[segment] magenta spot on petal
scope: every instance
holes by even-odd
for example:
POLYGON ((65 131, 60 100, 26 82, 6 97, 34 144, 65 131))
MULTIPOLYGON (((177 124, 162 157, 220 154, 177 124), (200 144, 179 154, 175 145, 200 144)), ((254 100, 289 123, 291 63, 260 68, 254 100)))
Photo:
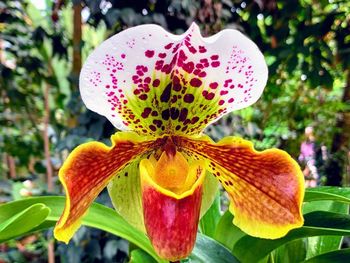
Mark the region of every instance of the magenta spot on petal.
POLYGON ((154 125, 150 125, 149 127, 152 131, 156 131, 156 127, 154 125))
POLYGON ((208 100, 212 100, 214 98, 215 94, 213 93, 209 93, 205 98, 208 100))
POLYGON ((126 55, 125 54, 121 54, 121 58, 124 59, 125 59, 126 55))
POLYGON ((160 84, 160 80, 159 79, 155 79, 152 84, 154 88, 155 87, 158 87, 160 84))
POLYGON ((159 58, 165 58, 166 57, 166 53, 160 53, 158 54, 159 58))
POLYGON ((221 92, 220 90, 220 95, 224 95, 228 94, 228 91, 226 90, 222 90, 221 92))
POLYGON ((150 83, 151 82, 151 78, 150 77, 146 77, 144 80, 145 83, 150 83))
POLYGON ((145 52, 145 56, 149 58, 152 58, 153 57, 155 52, 153 51, 155 50, 148 50, 146 51, 145 52))
POLYGON ((141 115, 143 118, 147 118, 151 112, 153 110, 151 108, 147 107, 146 107, 142 113, 141 115))
POLYGON ((193 74, 198 76, 201 71, 200 72, 200 68, 199 70, 198 68, 194 70, 193 73, 193 74))
POLYGON ((220 105, 220 106, 224 104, 225 101, 224 100, 220 100, 218 104, 220 105))
POLYGON ((219 56, 217 55, 212 55, 210 58, 213 60, 218 60, 219 56))
POLYGON ((213 82, 209 84, 209 87, 212 89, 216 89, 218 87, 218 83, 217 82, 213 82))
POLYGON ((149 97, 145 94, 143 94, 139 96, 139 99, 144 100, 145 100, 149 97))
POLYGON ((179 54, 179 60, 182 61, 187 59, 187 57, 182 49, 181 51, 180 49, 179 54))
POLYGON ((227 101, 230 103, 234 102, 234 98, 231 98, 227 101))
POLYGON ((192 53, 194 54, 198 51, 192 46, 188 46, 188 50, 192 53))
POLYGON ((173 90, 179 92, 182 88, 183 87, 179 84, 173 84, 173 90))
POLYGON ((203 71, 199 73, 198 76, 202 78, 206 77, 207 73, 203 71))
POLYGON ((188 109, 186 108, 182 108, 180 112, 179 119, 179 121, 183 121, 182 122, 186 120, 188 113, 188 109))
POLYGON ((194 100, 194 95, 192 94, 186 94, 183 99, 184 101, 184 102, 188 103, 192 103, 194 100))
POLYGON ((190 81, 190 85, 194 87, 200 87, 202 85, 202 81, 200 79, 196 78, 192 78, 190 81))
POLYGON ((215 61, 211 63, 211 66, 214 67, 219 67, 220 66, 220 62, 219 61, 215 61))
POLYGON ((197 122, 198 122, 199 119, 200 118, 196 116, 191 119, 191 124, 193 124, 197 122))
POLYGON ((163 48, 167 49, 167 50, 171 48, 174 43, 170 43, 168 44, 163 48))
POLYGON ((183 68, 186 72, 191 73, 192 73, 192 72, 194 68, 194 63, 192 62, 187 62, 189 63, 185 63, 183 66, 183 68))
POLYGON ((207 51, 205 47, 203 46, 199 46, 199 52, 201 53, 205 53, 207 51))

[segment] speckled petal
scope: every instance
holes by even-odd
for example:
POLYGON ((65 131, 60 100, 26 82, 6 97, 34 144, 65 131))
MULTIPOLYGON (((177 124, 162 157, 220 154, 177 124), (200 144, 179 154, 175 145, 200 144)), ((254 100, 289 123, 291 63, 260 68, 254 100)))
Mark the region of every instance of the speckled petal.
POLYGON ((165 134, 196 134, 200 132, 209 124, 213 122, 228 112, 249 106, 259 98, 267 81, 267 67, 262 54, 254 43, 238 31, 230 29, 224 30, 210 38, 202 38, 197 24, 193 24, 183 35, 174 35, 155 25, 142 25, 125 30, 102 43, 89 57, 84 65, 80 79, 80 88, 82 97, 88 108, 106 116, 118 129, 131 129, 140 134, 160 135, 165 134))
POLYGON ((276 149, 271 149, 260 152, 255 151, 251 143, 242 139, 233 137, 227 137, 217 143, 212 142, 209 138, 204 136, 196 139, 181 137, 174 138, 174 143, 181 149, 199 158, 204 158, 208 160, 208 169, 215 175, 227 192, 231 201, 230 206, 230 210, 234 215, 234 219, 233 223, 250 235, 263 238, 268 238, 272 239, 279 238, 285 235, 292 229, 300 227, 304 224, 301 209, 304 193, 304 181, 302 172, 297 164, 286 152, 276 149))
POLYGON ((113 145, 110 147, 98 142, 89 142, 81 145, 74 149, 62 167, 59 172, 59 178, 66 192, 66 201, 65 208, 60 219, 55 226, 54 233, 56 239, 68 243, 80 225, 82 216, 87 212, 88 208, 97 196, 114 176, 136 158, 145 154, 158 146, 159 140, 147 141, 139 137, 134 132, 120 132, 111 137, 113 145))

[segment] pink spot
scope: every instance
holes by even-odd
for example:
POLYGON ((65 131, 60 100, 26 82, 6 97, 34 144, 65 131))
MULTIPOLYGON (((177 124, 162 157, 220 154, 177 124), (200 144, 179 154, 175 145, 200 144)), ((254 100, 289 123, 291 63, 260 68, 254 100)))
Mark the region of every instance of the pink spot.
POLYGON ((171 48, 174 43, 170 43, 168 44, 163 48, 167 49, 167 50, 171 48))
POLYGON ((221 92, 220 90, 220 95, 224 95, 228 94, 228 91, 226 90, 222 90, 221 92))
POLYGON ((192 94, 186 94, 183 99, 186 103, 192 103, 194 100, 194 95, 192 94))
POLYGON ((151 108, 147 107, 146 107, 142 113, 141 115, 143 118, 147 118, 151 112, 153 110, 151 108))
POLYGON ((202 85, 202 81, 200 79, 196 78, 192 78, 190 81, 190 85, 194 87, 200 87, 202 85))
POLYGON ((166 53, 159 53, 158 57, 159 55, 159 58, 165 58, 166 57, 166 53))
POLYGON ((231 98, 227 101, 230 103, 234 102, 234 98, 231 98))
POLYGON ((219 56, 217 55, 212 55, 210 58, 213 60, 218 60, 219 56))
POLYGON ((213 93, 209 93, 205 98, 208 100, 212 100, 214 98, 215 94, 213 93))
POLYGON ((218 83, 216 82, 212 82, 214 83, 210 83, 209 86, 211 89, 216 89, 218 87, 218 83))
POLYGON ((186 60, 188 58, 185 54, 183 50, 180 50, 179 53, 179 60, 186 60))
POLYGON ((200 69, 195 69, 193 72, 194 75, 199 75, 200 71, 200 69))
POLYGON ((126 55, 125 54, 121 54, 121 58, 124 59, 125 59, 126 55))
POLYGON ((199 73, 198 76, 202 78, 206 77, 207 73, 203 71, 199 73))
POLYGON ((198 122, 199 119, 200 118, 196 116, 191 119, 191 124, 193 124, 197 122, 198 122))
POLYGON ((150 77, 146 77, 144 80, 145 83, 150 83, 151 82, 151 78, 150 77))
POLYGON ((156 131, 157 128, 153 125, 150 125, 149 127, 152 131, 156 131))
POLYGON ((220 100, 218 104, 220 105, 220 106, 224 104, 225 101, 224 100, 220 100))
POLYGON ((145 100, 149 97, 145 94, 143 94, 139 96, 139 99, 144 100, 145 100))
POLYGON ((155 52, 153 51, 155 50, 148 50, 146 51, 145 52, 145 56, 149 58, 152 58, 153 57, 155 52))
POLYGON ((159 79, 155 79, 152 84, 154 88, 155 87, 158 87, 160 84, 160 80, 159 79))
POLYGON ((203 46, 199 46, 199 52, 201 53, 205 53, 207 51, 205 47, 203 46))
POLYGON ((193 46, 189 46, 188 49, 191 53, 195 54, 197 52, 195 48, 193 46))
POLYGON ((215 61, 211 63, 211 66, 214 67, 219 67, 220 66, 220 62, 219 61, 215 61))
POLYGON ((192 72, 194 68, 194 64, 193 62, 189 62, 185 64, 184 63, 183 68, 184 70, 189 73, 193 73, 192 72))

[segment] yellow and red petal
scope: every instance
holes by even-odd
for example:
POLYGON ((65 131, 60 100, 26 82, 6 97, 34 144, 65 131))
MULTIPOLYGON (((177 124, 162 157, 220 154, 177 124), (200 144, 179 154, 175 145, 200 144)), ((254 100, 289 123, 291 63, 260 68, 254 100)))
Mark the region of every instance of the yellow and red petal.
POLYGON ((181 149, 189 153, 208 160, 207 167, 217 178, 226 190, 230 198, 230 210, 234 215, 234 219, 233 223, 239 227, 248 234, 257 237, 275 239, 283 236, 292 229, 303 226, 303 219, 301 208, 304 195, 304 181, 302 173, 298 165, 286 152, 276 149, 271 149, 259 152, 253 149, 252 143, 239 138, 231 137, 226 138, 217 143, 212 142, 209 138, 204 136, 197 139, 193 139, 185 137, 174 137, 174 143, 181 149))
MULTIPOLYGON (((200 209, 202 197, 202 186, 205 175, 204 162, 194 161, 188 168, 188 174, 184 184, 181 183, 183 189, 177 188, 173 191, 173 185, 168 188, 166 183, 165 187, 159 184, 157 175, 160 171, 154 166, 150 160, 145 159, 140 162, 140 169, 144 220, 147 232, 153 246, 158 255, 164 259, 172 261, 177 261, 187 257, 191 252, 195 243, 199 218, 200 216, 200 209)), ((173 176, 175 177, 182 172, 175 170, 173 176)), ((164 162, 164 159, 157 161, 164 162)))
POLYGON ((68 243, 71 238, 80 225, 82 216, 86 213, 90 205, 97 196, 114 176, 122 169, 139 156, 148 152, 158 146, 160 139, 148 141, 139 137, 137 134, 129 132, 121 132, 111 136, 112 146, 110 147, 98 142, 91 142, 83 144, 74 149, 65 162, 59 172, 59 178, 65 190, 66 196, 66 201, 65 208, 61 217, 55 226, 54 233, 56 239, 68 243))
POLYGON ((142 25, 125 30, 105 41, 90 55, 83 67, 80 78, 80 90, 84 102, 89 109, 105 116, 119 129, 131 129, 140 134, 160 135, 165 134, 196 134, 200 132, 208 125, 228 112, 249 106, 259 98, 267 81, 267 67, 262 54, 254 43, 238 31, 230 29, 224 30, 212 37, 202 38, 197 24, 193 24, 183 35, 174 35, 155 25, 142 25))

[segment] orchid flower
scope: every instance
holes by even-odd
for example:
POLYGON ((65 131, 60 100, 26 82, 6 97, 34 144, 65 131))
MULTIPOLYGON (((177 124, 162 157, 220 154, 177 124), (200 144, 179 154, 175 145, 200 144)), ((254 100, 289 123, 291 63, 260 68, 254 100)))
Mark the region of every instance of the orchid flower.
POLYGON ((257 101, 266 85, 268 72, 263 55, 252 41, 236 30, 226 29, 211 37, 203 38, 197 25, 193 23, 183 35, 174 35, 155 25, 142 25, 125 30, 103 42, 88 58, 83 67, 80 78, 80 90, 83 101, 89 109, 107 117, 115 127, 121 130, 111 137, 112 147, 98 142, 88 142, 77 147, 69 156, 58 173, 66 194, 65 209, 54 230, 55 238, 67 243, 79 227, 83 216, 99 193, 107 186, 115 209, 131 224, 147 234, 155 250, 161 258, 174 261, 187 257, 192 251, 195 241, 199 219, 211 205, 219 182, 227 192, 230 200, 229 210, 234 216, 233 223, 248 234, 257 237, 273 239, 283 237, 289 230, 303 226, 301 207, 304 194, 304 180, 299 166, 286 152, 276 149, 271 149, 260 152, 256 151, 250 142, 237 137, 227 137, 216 143, 202 133, 204 128, 229 112, 247 107, 257 101))

